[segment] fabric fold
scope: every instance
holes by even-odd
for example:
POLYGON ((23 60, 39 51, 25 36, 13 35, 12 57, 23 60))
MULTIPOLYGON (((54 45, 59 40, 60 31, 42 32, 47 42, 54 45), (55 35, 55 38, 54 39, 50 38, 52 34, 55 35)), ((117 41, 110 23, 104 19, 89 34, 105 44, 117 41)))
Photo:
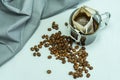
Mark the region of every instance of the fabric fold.
POLYGON ((40 20, 54 15, 71 7, 79 3, 81 1, 79 0, 10 0, 12 1, 6 0, 0 0, 0 66, 2 65, 8 61, 12 58, 22 49, 25 44, 30 38, 32 35, 36 30, 40 24, 40 20))

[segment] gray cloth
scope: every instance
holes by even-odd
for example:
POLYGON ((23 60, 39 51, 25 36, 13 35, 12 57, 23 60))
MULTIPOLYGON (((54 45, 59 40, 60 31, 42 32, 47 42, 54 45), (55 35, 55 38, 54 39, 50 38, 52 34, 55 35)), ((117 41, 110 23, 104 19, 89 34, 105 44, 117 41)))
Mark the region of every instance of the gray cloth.
POLYGON ((79 3, 81 1, 79 0, 0 0, 0 66, 9 60, 19 52, 32 35, 35 31, 39 25, 41 19, 47 18, 54 15, 71 7, 79 3))

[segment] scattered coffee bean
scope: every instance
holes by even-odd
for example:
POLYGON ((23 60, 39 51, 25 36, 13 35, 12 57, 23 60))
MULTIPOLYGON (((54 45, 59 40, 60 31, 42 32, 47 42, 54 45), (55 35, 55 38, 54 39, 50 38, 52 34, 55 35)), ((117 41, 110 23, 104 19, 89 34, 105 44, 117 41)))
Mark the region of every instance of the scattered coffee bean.
POLYGON ((86 48, 82 46, 82 48, 80 49, 85 50, 86 48))
POLYGON ((66 62, 66 60, 62 60, 62 64, 65 64, 66 62))
POLYGON ((90 76, 89 72, 88 74, 87 72, 86 77, 89 78, 90 76))
POLYGON ((33 51, 36 50, 32 47, 30 48, 32 52, 33 51))
POLYGON ((76 49, 72 49, 73 52, 76 52, 76 49))
POLYGON ((49 54, 48 59, 51 59, 53 57, 50 55, 49 54))
POLYGON ((43 40, 45 37, 45 35, 43 35, 42 38, 43 40))
POLYGON ((91 66, 88 68, 91 70, 93 70, 93 67, 91 66))
POLYGON ((38 48, 42 48, 42 44, 41 46, 39 43, 38 48))
POLYGON ((70 70, 69 75, 73 75, 73 72, 71 71, 70 70))
POLYGON ((33 56, 36 56, 37 55, 35 51, 33 54, 33 56))
POLYGON ((37 56, 40 57, 42 55, 38 52, 37 51, 37 56))
POLYGON ((45 47, 49 47, 49 44, 45 43, 47 44, 44 44, 45 47))
POLYGON ((86 68, 85 73, 88 73, 88 70, 86 68))
POLYGON ((55 25, 55 21, 54 22, 53 20, 52 25, 55 25))
POLYGON ((78 49, 79 48, 78 44, 76 47, 75 45, 75 49, 78 49))
POLYGON ((35 51, 38 52, 40 50, 37 48, 35 48, 35 51))
POLYGON ((51 74, 51 70, 47 70, 47 74, 51 74))
POLYGON ((49 28, 48 27, 48 31, 51 31, 53 29, 49 28))
POLYGON ((42 45, 43 45, 43 44, 42 40, 39 44, 42 45))
POLYGON ((69 23, 65 22, 65 26, 68 26, 68 24, 69 23))
POLYGON ((35 50, 37 47, 37 45, 35 45, 34 48, 35 50))
POLYGON ((78 75, 81 77, 83 77, 83 74, 81 73, 78 75))
POLYGON ((55 24, 54 27, 55 30, 58 30, 59 29, 58 24, 55 24))

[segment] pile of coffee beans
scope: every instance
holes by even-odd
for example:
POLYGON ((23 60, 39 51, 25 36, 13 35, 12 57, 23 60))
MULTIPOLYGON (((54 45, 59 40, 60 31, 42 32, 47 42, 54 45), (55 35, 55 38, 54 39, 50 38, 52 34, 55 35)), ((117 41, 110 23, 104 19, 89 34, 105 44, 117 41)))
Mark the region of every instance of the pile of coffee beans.
MULTIPOLYGON (((43 46, 49 49, 50 53, 51 54, 46 58, 51 59, 52 57, 51 55, 54 55, 56 58, 56 60, 61 60, 61 63, 64 64, 67 62, 71 63, 72 65, 73 63, 73 67, 74 71, 72 71, 68 72, 68 74, 73 76, 74 79, 81 77, 83 77, 84 72, 85 73, 87 78, 91 77, 90 76, 89 70, 92 70, 93 68, 89 63, 87 60, 88 54, 86 51, 85 44, 85 42, 86 38, 84 37, 81 38, 81 42, 82 46, 80 49, 80 45, 77 43, 75 43, 73 39, 72 40, 70 36, 62 35, 61 31, 57 31, 57 32, 52 34, 49 36, 46 34, 42 35, 42 37, 43 41, 39 41, 41 42, 39 44, 34 46, 35 47, 31 47, 31 51, 36 51, 33 54, 33 56, 39 56, 40 58, 41 54, 38 52, 41 47, 42 49, 42 45, 43 46)), ((53 29, 58 30, 59 28, 58 24, 57 24, 54 22, 53 21, 51 28, 48 28, 48 31, 51 31, 53 29)), ((50 70, 46 72, 49 74, 50 72, 51 74, 51 70, 50 70)), ((69 24, 65 23, 66 26, 69 24)))
POLYGON ((31 47, 31 51, 34 51, 33 56, 37 56, 40 57, 41 55, 41 53, 37 51, 39 51, 39 49, 36 45, 33 47, 31 47))

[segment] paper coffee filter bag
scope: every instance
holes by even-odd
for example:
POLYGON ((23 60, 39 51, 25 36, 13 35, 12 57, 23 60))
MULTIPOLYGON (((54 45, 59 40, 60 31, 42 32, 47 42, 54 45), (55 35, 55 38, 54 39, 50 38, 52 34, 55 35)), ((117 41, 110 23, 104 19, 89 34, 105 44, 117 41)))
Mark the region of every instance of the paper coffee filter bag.
POLYGON ((93 12, 95 10, 90 9, 85 6, 82 7, 75 11, 75 12, 72 17, 73 27, 76 28, 76 29, 84 34, 90 34, 94 32, 93 22, 93 18, 91 12, 87 11, 89 10, 93 12), (87 17, 91 18, 88 20, 87 21, 86 16, 80 16, 78 21, 74 20, 79 16, 77 15, 81 15, 83 13, 87 15, 87 17))

